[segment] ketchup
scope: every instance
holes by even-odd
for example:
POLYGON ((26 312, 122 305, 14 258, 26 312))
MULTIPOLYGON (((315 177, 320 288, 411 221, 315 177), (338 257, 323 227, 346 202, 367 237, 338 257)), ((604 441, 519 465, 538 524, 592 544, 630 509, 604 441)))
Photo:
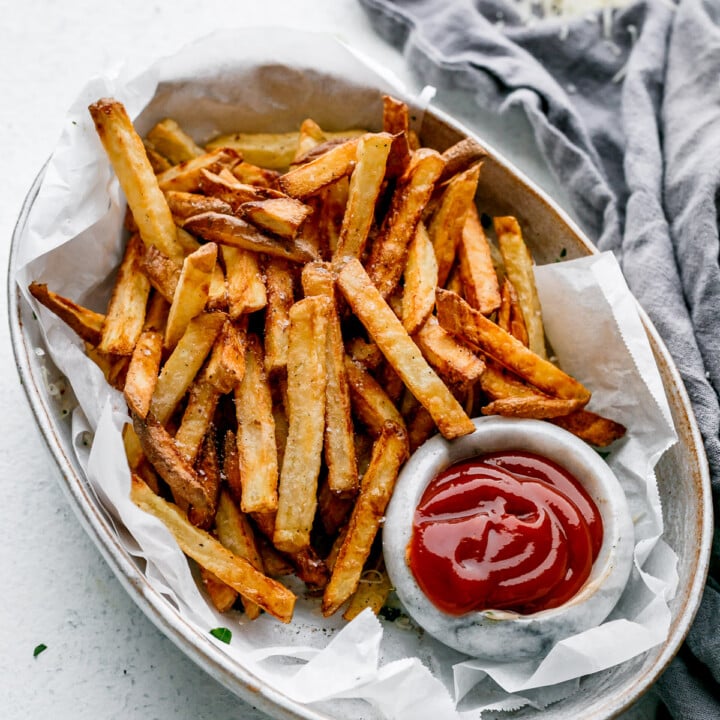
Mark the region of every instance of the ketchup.
POLYGON ((427 487, 415 512, 412 537, 407 549, 408 564, 419 586, 436 607, 451 615, 490 609, 503 609, 526 614, 559 606, 574 596, 586 580, 602 543, 603 529, 598 509, 578 480, 556 463, 539 455, 520 451, 506 451, 483 455, 454 464, 437 475, 427 487))

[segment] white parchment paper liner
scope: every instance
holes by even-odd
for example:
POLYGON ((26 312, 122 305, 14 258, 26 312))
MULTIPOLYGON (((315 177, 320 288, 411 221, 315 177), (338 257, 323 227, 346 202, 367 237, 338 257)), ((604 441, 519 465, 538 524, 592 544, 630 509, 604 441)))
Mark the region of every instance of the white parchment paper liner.
MULTIPOLYGON (((206 603, 187 562, 163 525, 128 501, 129 479, 120 433, 127 416, 122 395, 107 386, 99 369, 85 356, 77 336, 45 309, 35 306, 52 359, 70 383, 78 399, 72 426, 75 447, 91 486, 116 523, 118 534, 131 554, 147 559, 146 574, 151 584, 203 632, 220 625, 235 629, 231 645, 218 644, 243 666, 294 700, 307 704, 350 697, 366 699, 384 716, 410 720, 478 716, 481 708, 513 709, 529 703, 540 708, 575 691, 578 676, 613 666, 665 640, 671 616, 667 605, 677 583, 674 552, 662 541, 662 515, 652 468, 675 439, 663 387, 633 301, 613 257, 603 255, 538 268, 537 277, 548 337, 562 366, 593 390, 592 408, 626 424, 630 431, 606 458, 623 483, 633 512, 637 539, 634 574, 614 614, 600 627, 562 642, 538 663, 488 664, 468 659, 414 630, 380 622, 368 611, 349 624, 339 618, 323 619, 316 601, 300 596, 293 623, 286 627, 266 615, 251 624, 233 614, 221 616, 206 603)), ((172 116, 200 142, 230 130, 280 131, 294 129, 309 115, 327 129, 364 126, 376 130, 381 116, 378 88, 405 97, 402 87, 339 41, 327 35, 277 29, 224 31, 195 43, 136 77, 99 78, 89 83, 71 109, 20 241, 17 281, 24 292, 31 279, 49 283, 51 289, 100 311, 105 309, 113 271, 121 256, 124 201, 87 113, 87 104, 109 94, 123 101, 141 133, 164 116, 172 116)))

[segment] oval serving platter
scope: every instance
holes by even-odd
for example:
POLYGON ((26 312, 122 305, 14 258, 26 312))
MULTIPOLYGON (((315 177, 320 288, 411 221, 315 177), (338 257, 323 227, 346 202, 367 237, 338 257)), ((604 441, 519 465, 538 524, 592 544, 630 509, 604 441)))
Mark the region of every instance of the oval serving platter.
MULTIPOLYGON (((376 716, 369 706, 361 702, 329 702, 309 706, 300 704, 258 679, 245 667, 228 656, 211 639, 194 628, 170 602, 152 587, 144 576, 142 564, 132 557, 120 542, 117 528, 88 484, 72 446, 69 424, 58 412, 55 399, 49 393, 43 373, 51 363, 48 355, 40 359, 35 349, 44 347, 42 337, 30 309, 15 283, 21 235, 42 182, 43 170, 28 193, 12 238, 8 284, 11 339, 19 373, 40 432, 61 472, 61 486, 81 523, 129 595, 155 625, 187 655, 224 686, 274 717, 319 720, 376 716)), ((670 605, 672 617, 668 638, 662 645, 626 663, 582 679, 582 690, 542 711, 525 708, 521 717, 600 720, 614 717, 635 702, 648 689, 677 652, 689 628, 700 601, 708 567, 712 529, 712 510, 709 475, 702 442, 683 383, 665 346, 645 314, 640 312, 664 385, 679 441, 662 457, 656 469, 665 525, 665 539, 679 556, 679 590, 670 605)), ((495 215, 514 214, 520 222, 526 240, 539 264, 551 262, 561 254, 570 259, 598 252, 573 222, 551 199, 481 140, 446 115, 434 109, 425 111, 419 131, 421 142, 441 151, 470 134, 488 150, 478 188, 485 212, 495 215)))

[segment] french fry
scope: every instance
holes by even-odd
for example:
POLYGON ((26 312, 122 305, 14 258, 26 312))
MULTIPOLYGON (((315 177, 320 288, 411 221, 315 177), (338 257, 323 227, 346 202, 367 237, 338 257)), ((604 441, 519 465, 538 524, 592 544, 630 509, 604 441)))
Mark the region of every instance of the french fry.
POLYGON ((377 369, 383 361, 384 358, 380 349, 374 342, 368 341, 356 336, 348 339, 345 345, 346 352, 354 361, 358 363, 364 368, 371 371, 377 369))
POLYGON ((155 245, 147 247, 140 261, 140 267, 153 287, 171 305, 181 272, 182 266, 160 251, 155 245))
POLYGON ((391 495, 400 467, 407 457, 408 445, 405 431, 392 423, 388 423, 375 443, 370 465, 364 476, 360 494, 355 504, 346 535, 323 596, 322 611, 325 616, 333 614, 355 591, 391 495))
MULTIPOLYGON (((157 151, 150 141, 146 138, 143 142, 148 160, 156 176, 172 167, 172 163, 165 157, 157 151)), ((137 231, 137 227, 132 218, 132 214, 128 209, 125 226, 132 232, 137 231), (128 221, 131 221, 131 226, 128 221)))
POLYGON ((318 508, 317 512, 325 532, 329 537, 335 536, 348 519, 354 503, 354 497, 341 496, 332 490, 327 482, 322 482, 318 494, 318 508))
POLYGON ((402 322, 408 334, 412 335, 420 329, 427 320, 433 311, 435 303, 435 290, 438 278, 438 268, 433 247, 426 229, 423 223, 419 222, 414 236, 408 248, 407 262, 404 272, 404 282, 402 308, 402 322))
POLYGON ((194 379, 212 346, 225 320, 225 315, 221 313, 204 313, 193 318, 161 370, 152 400, 150 410, 161 424, 165 424, 194 379))
POLYGON ((443 155, 446 165, 438 181, 441 184, 472 166, 483 160, 487 155, 486 151, 482 147, 477 141, 471 138, 464 138, 444 151, 443 155))
POLYGON ((275 188, 279 174, 277 171, 260 167, 245 160, 232 168, 232 174, 242 183, 264 188, 275 188))
POLYGON ((387 133, 362 135, 357 145, 356 164, 350 179, 348 198, 339 239, 334 255, 341 258, 347 255, 358 257, 362 256, 370 229, 374 219, 374 210, 384 176, 388 157, 392 143, 392 136, 387 133))
POLYGON ((281 189, 290 196, 297 198, 304 198, 315 193, 346 175, 350 174, 354 167, 359 139, 353 138, 333 147, 325 153, 307 163, 297 166, 278 178, 278 183, 281 189))
POLYGON ((287 552, 296 552, 310 545, 310 532, 315 514, 318 477, 320 469, 324 432, 326 373, 326 337, 329 300, 320 296, 311 296, 295 303, 290 310, 290 327, 288 357, 288 400, 287 409, 289 424, 288 438, 280 476, 278 506, 273 539, 274 547, 287 552))
POLYGON ((406 173, 399 179, 393 195, 390 208, 385 218, 378 236, 374 241, 367 264, 367 271, 383 297, 388 297, 395 288, 402 274, 406 259, 408 246, 415 233, 417 225, 421 218, 423 210, 431 195, 436 181, 443 169, 444 162, 440 154, 433 150, 424 148, 415 152, 406 173))
POLYGON ((450 391, 428 364, 394 313, 383 299, 358 260, 352 258, 338 274, 338 285, 353 310, 405 384, 432 416, 441 432, 446 438, 454 438, 474 431, 474 425, 450 391))
POLYGON ((239 594, 235 589, 224 583, 209 571, 200 566, 200 574, 203 585, 213 605, 218 612, 223 613, 229 611, 235 603, 239 594))
POLYGON ((381 557, 374 568, 364 570, 360 578, 357 589, 353 594, 346 610, 343 614, 343 618, 349 621, 353 619, 368 607, 376 616, 380 612, 393 588, 392 584, 383 564, 381 557))
POLYGON ((260 268, 259 259, 256 253, 238 247, 222 246, 222 257, 225 265, 226 275, 228 312, 232 320, 238 320, 244 315, 257 311, 265 307, 267 303, 267 293, 260 268))
MULTIPOLYGON (((246 516, 240 512, 227 492, 223 491, 220 495, 215 520, 215 528, 218 539, 222 545, 238 556, 244 558, 258 571, 264 573, 264 569, 262 559, 258 550, 253 530, 246 516)), ((248 599, 243 598, 245 613, 250 619, 256 619, 260 614, 260 608, 256 603, 248 599)))
POLYGON ((299 229, 312 210, 309 206, 293 198, 281 197, 248 202, 240 206, 238 210, 240 216, 260 229, 290 240, 294 239, 299 229))
POLYGON ((299 129, 297 146, 293 160, 293 164, 301 163, 305 155, 320 144, 328 140, 321 127, 311 118, 307 118, 301 124, 299 129))
POLYGON ((529 396, 504 398, 495 400, 481 409, 482 415, 490 415, 494 414, 511 417, 519 417, 541 419, 555 418, 567 415, 582 408, 584 401, 577 399, 553 398, 536 394, 529 396))
POLYGON ((157 176, 158 185, 164 192, 173 191, 195 192, 200 189, 204 170, 217 173, 224 168, 230 169, 242 159, 232 148, 219 148, 212 151, 185 161, 174 166, 157 176))
POLYGON ((467 347, 440 326, 434 315, 423 325, 413 338, 425 358, 443 380, 451 386, 469 386, 478 381, 485 369, 485 363, 467 347))
POLYGON ((341 327, 338 315, 333 276, 328 266, 312 263, 305 266, 302 275, 302 283, 306 296, 317 295, 327 298, 329 302, 328 313, 326 359, 326 374, 325 435, 324 444, 325 460, 328 471, 327 483, 333 492, 343 494, 355 494, 358 482, 348 382, 345 367, 341 327))
POLYGON ((590 444, 599 447, 605 447, 624 436, 626 432, 625 426, 612 420, 587 410, 580 410, 564 416, 551 419, 553 423, 571 432, 590 444))
POLYGON ((199 236, 206 240, 265 254, 295 262, 302 263, 315 259, 309 248, 303 246, 297 240, 293 242, 281 240, 262 233, 252 225, 237 217, 212 212, 208 212, 191 217, 184 222, 183 227, 189 232, 199 236))
POLYGON ((155 331, 145 331, 141 335, 134 349, 128 369, 124 387, 124 396, 131 411, 140 418, 144 419, 149 411, 151 399, 157 382, 162 352, 162 335, 155 331))
POLYGON ((265 317, 264 337, 265 341, 265 365, 266 371, 269 375, 282 374, 286 371, 287 363, 289 320, 289 311, 294 301, 294 282, 290 267, 285 261, 270 259, 265 267, 267 295, 267 305, 265 317))
POLYGON ((257 570, 246 560, 234 554, 208 533, 190 524, 179 509, 158 496, 138 477, 132 475, 131 498, 134 503, 163 522, 171 533, 184 553, 211 572, 218 578, 283 622, 287 623, 291 620, 295 602, 294 594, 278 582, 266 576, 257 570))
POLYGON ((590 397, 590 392, 580 383, 546 360, 538 356, 508 333, 486 318, 456 295, 439 288, 436 293, 438 320, 445 329, 476 347, 539 389, 554 397, 570 399, 578 399, 586 403, 590 397))
POLYGON ((480 170, 479 164, 452 178, 444 191, 437 208, 428 227, 428 233, 433 244, 438 267, 438 286, 444 286, 456 257, 456 251, 462 235, 466 217, 470 208, 474 206, 474 198, 477 188, 480 170))
POLYGON ((519 224, 514 217, 495 217, 494 225, 500 251, 504 260, 505 270, 517 293, 520 306, 527 330, 529 347, 536 354, 545 359, 547 358, 541 308, 535 285, 533 265, 529 251, 524 242, 519 224))
POLYGON ((154 245, 167 256, 181 262, 183 254, 178 244, 175 223, 152 167, 149 162, 143 143, 134 128, 122 104, 113 99, 99 99, 89 107, 97 132, 109 158, 136 222, 140 236, 146 246, 154 245))
POLYGON ((174 437, 175 445, 185 460, 191 464, 195 462, 205 437, 209 431, 220 396, 220 392, 207 378, 207 373, 202 373, 191 386, 188 392, 188 400, 180 424, 174 437))
POLYGON ((188 518, 193 525, 205 528, 211 527, 215 520, 220 489, 221 476, 214 428, 211 424, 209 431, 204 436, 199 454, 196 460, 197 471, 202 480, 210 501, 209 508, 199 508, 191 505, 187 511, 188 518))
POLYGON ((472 204, 466 216, 458 247, 459 275, 462 285, 462 294, 464 298, 471 306, 485 315, 489 315, 499 307, 501 302, 500 292, 497 275, 493 265, 492 256, 489 244, 485 236, 476 207, 472 204))
POLYGON ((102 330, 105 320, 105 315, 90 310, 77 304, 72 301, 49 290, 46 284, 33 282, 27 287, 32 296, 56 315, 84 340, 94 346, 99 345, 102 335, 102 330))
POLYGON ((176 165, 193 158, 204 154, 204 150, 196 144, 190 136, 184 132, 177 122, 170 118, 165 118, 156 124, 147 134, 147 139, 159 153, 169 160, 172 165, 176 165))
POLYGON ((181 222, 189 217, 206 212, 218 212, 228 214, 232 213, 232 207, 227 203, 221 199, 216 197, 210 197, 196 193, 181 191, 166 191, 165 196, 169 207, 175 219, 181 222))
POLYGON ((189 322, 203 311, 208 301, 211 279, 214 271, 218 249, 216 243, 207 243, 185 258, 173 297, 167 321, 164 343, 166 348, 172 349, 186 330, 189 322))
POLYGON ((529 340, 527 329, 519 302, 518 296, 512 283, 507 276, 503 282, 501 290, 501 303, 498 309, 497 319, 497 323, 500 327, 520 341, 523 345, 528 346, 529 340))
POLYGON ((237 447, 241 481, 241 507, 244 512, 267 512, 276 510, 278 506, 278 474, 277 453, 271 391, 266 377, 261 343, 255 334, 248 334, 247 339, 244 376, 235 389, 235 404, 237 420, 237 447))
POLYGON ((242 381, 244 371, 246 324, 234 323, 227 319, 216 339, 203 373, 204 377, 222 394, 229 394, 242 381))
POLYGON ((97 347, 100 352, 122 355, 131 355, 143 328, 147 303, 150 291, 150 283, 140 269, 140 258, 143 252, 143 246, 138 235, 134 235, 128 242, 124 256, 118 272, 103 326, 101 340, 97 347))

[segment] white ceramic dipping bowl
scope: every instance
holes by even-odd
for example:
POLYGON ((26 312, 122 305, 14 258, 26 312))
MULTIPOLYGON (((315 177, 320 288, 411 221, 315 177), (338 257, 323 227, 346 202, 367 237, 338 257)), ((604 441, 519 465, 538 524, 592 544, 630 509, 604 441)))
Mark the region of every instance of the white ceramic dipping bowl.
POLYGON ((436 436, 417 449, 402 470, 387 511, 383 531, 384 553, 387 569, 400 600, 411 617, 431 635, 445 644, 471 656, 496 661, 511 661, 532 658, 545 653, 558 641, 600 624, 612 611, 624 589, 631 571, 634 546, 634 531, 625 495, 617 478, 597 452, 569 432, 544 421, 493 417, 483 417, 474 420, 476 432, 452 441, 436 436), (415 510, 428 484, 438 473, 456 462, 486 453, 513 450, 535 453, 556 462, 579 480, 597 505, 603 524, 603 543, 587 581, 575 596, 559 607, 526 615, 500 610, 487 610, 455 616, 442 612, 426 596, 418 585, 406 561, 406 550, 411 538, 415 510))

